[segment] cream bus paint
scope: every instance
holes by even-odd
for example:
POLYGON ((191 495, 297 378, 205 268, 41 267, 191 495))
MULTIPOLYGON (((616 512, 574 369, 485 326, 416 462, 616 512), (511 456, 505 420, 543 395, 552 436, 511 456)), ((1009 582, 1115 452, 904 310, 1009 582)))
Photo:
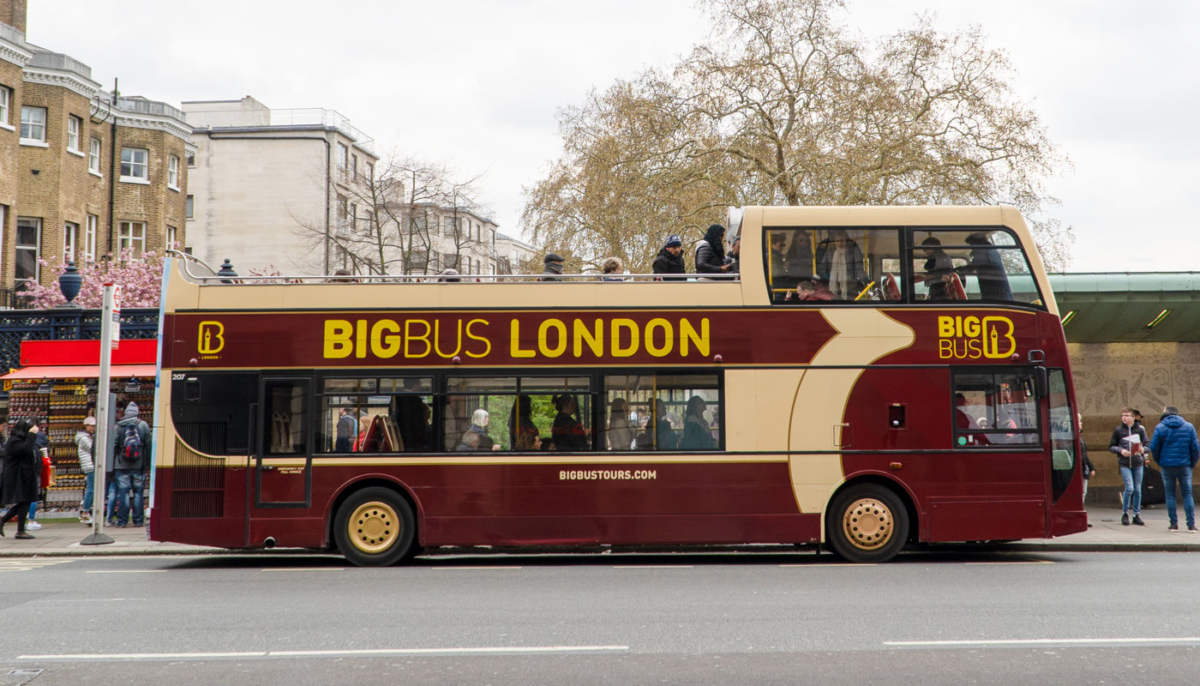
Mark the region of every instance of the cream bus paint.
MULTIPOLYGON (((840 450, 843 421, 851 392, 865 368, 880 358, 908 347, 915 342, 915 331, 874 308, 839 308, 819 310, 837 332, 816 355, 796 388, 789 440, 791 479, 797 502, 802 512, 823 512, 832 495, 845 478, 840 454, 825 452, 840 450), (849 366, 854 368, 822 368, 832 366, 849 366)), ((826 539, 822 517, 822 540, 826 539)))

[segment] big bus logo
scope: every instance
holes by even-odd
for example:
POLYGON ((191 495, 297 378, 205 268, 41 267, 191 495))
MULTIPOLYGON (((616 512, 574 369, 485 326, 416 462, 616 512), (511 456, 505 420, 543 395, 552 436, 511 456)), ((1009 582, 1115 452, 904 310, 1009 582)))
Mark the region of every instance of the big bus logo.
POLYGON ((222 323, 214 321, 203 321, 199 323, 198 342, 198 353, 205 355, 213 355, 220 352, 224 346, 224 340, 223 338, 224 328, 222 323))
POLYGON ((938 350, 940 359, 1001 359, 1008 358, 1016 352, 1015 327, 1011 319, 999 316, 980 317, 970 316, 938 317, 938 350))

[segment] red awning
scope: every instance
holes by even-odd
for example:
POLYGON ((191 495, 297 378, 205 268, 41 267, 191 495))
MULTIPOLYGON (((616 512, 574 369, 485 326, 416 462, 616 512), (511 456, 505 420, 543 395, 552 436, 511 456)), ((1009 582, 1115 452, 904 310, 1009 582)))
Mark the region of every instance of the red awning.
MULTIPOLYGON (((99 366, 81 365, 46 365, 26 367, 1 376, 0 380, 23 380, 95 378, 99 378, 99 366)), ((151 378, 155 376, 156 366, 152 364, 148 365, 138 365, 111 365, 111 378, 115 380, 126 379, 132 377, 151 378)))

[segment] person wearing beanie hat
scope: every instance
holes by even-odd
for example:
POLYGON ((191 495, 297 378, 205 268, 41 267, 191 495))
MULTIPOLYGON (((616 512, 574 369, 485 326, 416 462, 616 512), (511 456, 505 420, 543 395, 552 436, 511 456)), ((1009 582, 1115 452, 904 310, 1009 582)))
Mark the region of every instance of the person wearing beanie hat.
POLYGON ((562 281, 562 279, 557 277, 562 276, 564 259, 560 256, 554 253, 548 253, 544 258, 544 268, 543 275, 539 281, 562 281))
MULTIPOLYGON (((653 273, 658 275, 673 274, 686 274, 686 267, 682 253, 682 241, 680 235, 670 235, 665 244, 656 257, 653 264, 653 273)), ((676 277, 660 276, 660 280, 669 281, 686 280, 686 277, 676 277)))
POLYGON ((84 495, 81 503, 79 517, 81 523, 90 524, 94 495, 94 439, 97 423, 95 417, 89 416, 83 420, 83 429, 76 433, 74 440, 77 447, 80 469, 85 474, 85 486, 84 495))
POLYGON ((116 424, 116 430, 111 442, 114 458, 114 477, 118 486, 117 527, 125 527, 129 519, 131 509, 134 527, 143 527, 144 509, 143 490, 146 471, 149 465, 151 432, 148 424, 139 418, 139 407, 131 401, 125 408, 123 419, 116 424))

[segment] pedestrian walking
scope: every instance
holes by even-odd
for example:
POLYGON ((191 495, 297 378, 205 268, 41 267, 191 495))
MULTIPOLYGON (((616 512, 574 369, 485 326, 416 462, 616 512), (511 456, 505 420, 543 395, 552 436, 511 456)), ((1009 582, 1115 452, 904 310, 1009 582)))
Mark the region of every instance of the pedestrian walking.
POLYGON ((94 435, 97 425, 95 417, 88 416, 83 422, 83 428, 74 436, 78 452, 80 468, 85 476, 85 487, 83 499, 81 503, 79 518, 82 524, 91 524, 91 513, 94 497, 94 435))
POLYGON ((1146 446, 1148 441, 1144 428, 1135 424, 1134 410, 1126 406, 1121 412, 1121 424, 1116 427, 1111 436, 1109 450, 1118 456, 1118 464, 1124 484, 1122 499, 1123 515, 1121 521, 1122 525, 1129 525, 1131 508, 1133 513, 1132 523, 1136 525, 1145 525, 1140 516, 1142 493, 1142 480, 1146 446))
POLYGON ((1200 460, 1200 445, 1195 427, 1183 419, 1175 406, 1166 406, 1160 423, 1156 426, 1150 446, 1150 451, 1161 468, 1169 521, 1168 531, 1179 531, 1175 481, 1179 484, 1186 519, 1187 529, 1190 533, 1197 533, 1192 484, 1193 471, 1200 460))
POLYGON ((0 489, 0 501, 7 503, 14 503, 0 521, 0 537, 4 536, 4 525, 16 517, 18 524, 17 539, 34 539, 26 530, 29 508, 38 497, 38 481, 42 462, 36 447, 36 436, 39 432, 38 425, 20 419, 14 427, 5 445, 4 469, 0 489))

